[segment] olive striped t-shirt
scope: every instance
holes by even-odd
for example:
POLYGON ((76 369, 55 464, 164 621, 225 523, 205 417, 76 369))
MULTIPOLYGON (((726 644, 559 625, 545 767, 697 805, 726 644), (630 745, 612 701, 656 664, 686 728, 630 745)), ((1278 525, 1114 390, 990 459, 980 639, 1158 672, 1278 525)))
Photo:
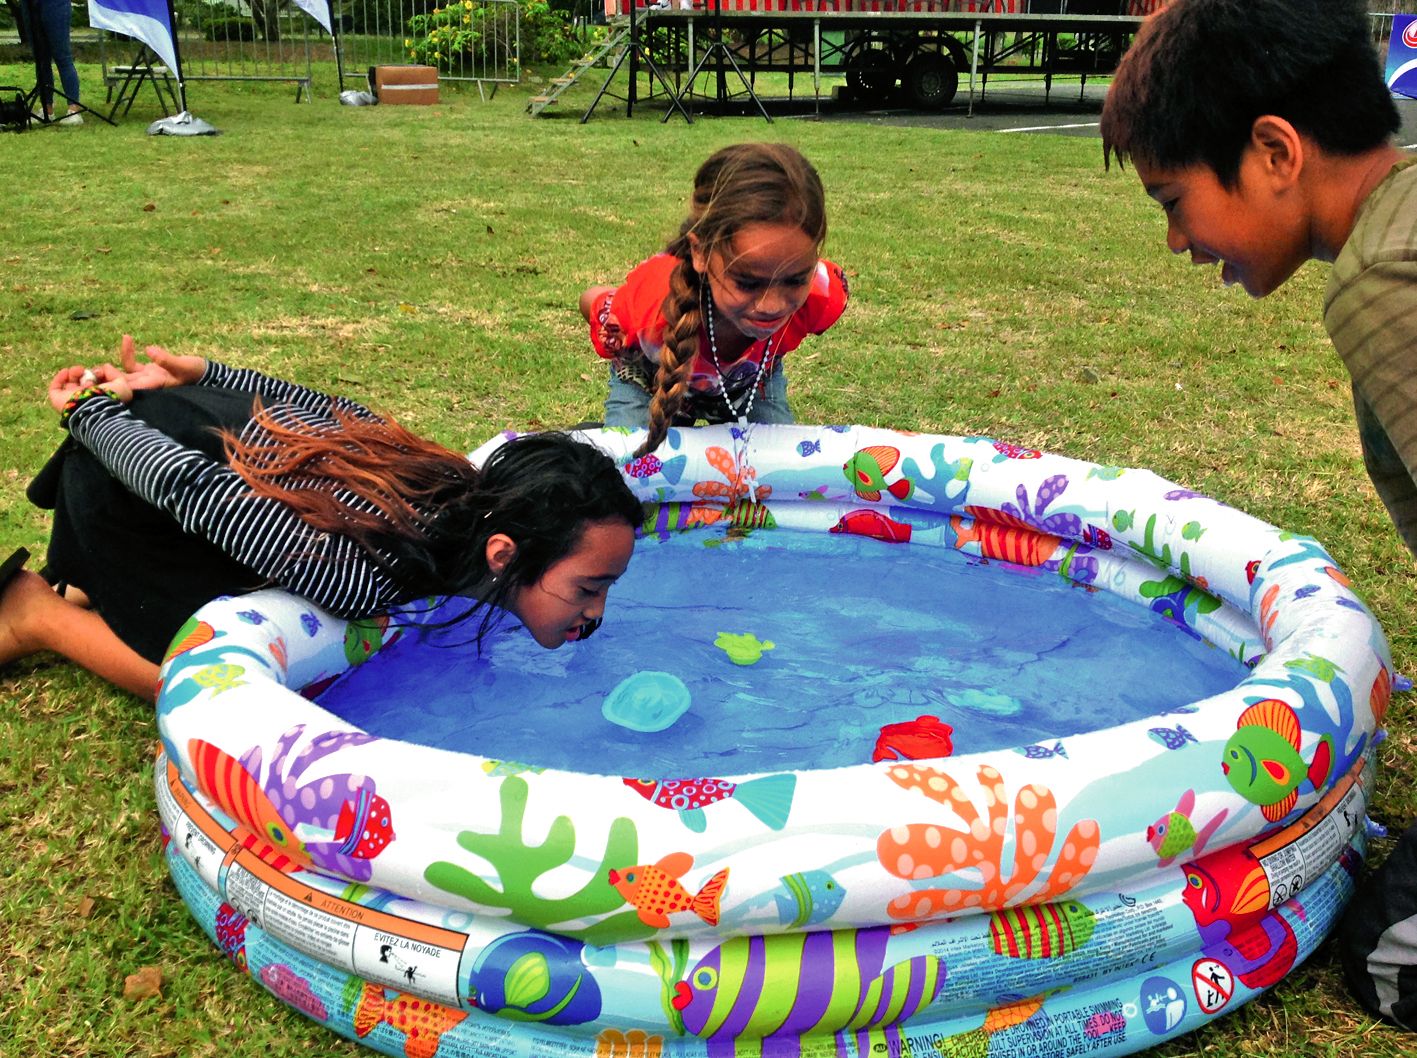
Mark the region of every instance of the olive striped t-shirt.
POLYGON ((1417 163, 1415 157, 1399 163, 1361 205, 1353 229, 1334 264, 1325 297, 1324 323, 1333 343, 1352 376, 1355 406, 1367 469, 1404 542, 1417 555, 1417 163))

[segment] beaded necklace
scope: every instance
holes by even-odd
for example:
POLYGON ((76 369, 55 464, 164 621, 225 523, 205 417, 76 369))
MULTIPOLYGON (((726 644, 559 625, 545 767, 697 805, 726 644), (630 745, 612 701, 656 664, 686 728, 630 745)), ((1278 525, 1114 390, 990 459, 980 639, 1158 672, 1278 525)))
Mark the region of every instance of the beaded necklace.
POLYGON ((743 476, 739 485, 731 486, 730 503, 736 502, 741 498, 755 504, 756 473, 747 464, 752 431, 756 424, 748 421, 756 395, 770 367, 773 354, 773 340, 777 335, 769 335, 744 405, 740 410, 729 396, 727 384, 717 353, 714 317, 714 304, 710 286, 705 282, 702 287, 704 298, 711 360, 720 384, 720 394, 731 417, 736 418, 739 427, 733 431, 735 465, 743 476))

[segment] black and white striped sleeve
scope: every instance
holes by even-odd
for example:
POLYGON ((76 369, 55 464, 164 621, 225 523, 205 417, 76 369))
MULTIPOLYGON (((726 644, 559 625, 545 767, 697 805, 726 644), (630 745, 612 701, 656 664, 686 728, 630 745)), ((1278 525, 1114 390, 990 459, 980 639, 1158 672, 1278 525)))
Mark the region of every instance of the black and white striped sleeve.
POLYGON ((381 418, 362 405, 348 398, 330 395, 270 376, 254 370, 233 368, 208 358, 206 370, 197 384, 204 386, 218 386, 259 395, 268 404, 287 404, 327 416, 332 406, 360 418, 376 420, 381 418))
POLYGON ((98 458, 131 492, 174 517, 184 531, 196 534, 248 568, 342 618, 365 616, 389 608, 398 598, 395 584, 358 544, 346 536, 315 530, 280 501, 251 495, 244 481, 229 467, 185 447, 130 414, 126 405, 107 397, 93 397, 78 405, 69 421, 70 434, 98 458))

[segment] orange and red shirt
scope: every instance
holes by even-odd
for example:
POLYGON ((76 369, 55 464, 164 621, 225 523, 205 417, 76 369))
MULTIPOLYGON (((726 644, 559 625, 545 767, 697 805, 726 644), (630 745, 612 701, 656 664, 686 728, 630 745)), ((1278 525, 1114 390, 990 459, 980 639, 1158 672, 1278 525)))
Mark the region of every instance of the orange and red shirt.
MULTIPOLYGON (((621 285, 592 305, 590 330, 592 344, 600 357, 611 360, 620 379, 651 392, 660 359, 666 322, 661 308, 669 291, 671 274, 680 260, 662 252, 636 266, 621 285)), ((770 372, 776 370, 783 355, 798 347, 807 334, 821 334, 836 322, 848 304, 848 284, 840 267, 824 259, 818 262, 806 301, 770 339, 755 341, 741 357, 722 367, 729 401, 736 404, 759 377, 759 366, 771 344, 770 372)), ((711 358, 706 330, 701 328, 698 352, 693 362, 681 417, 724 421, 727 413, 719 377, 711 358)))

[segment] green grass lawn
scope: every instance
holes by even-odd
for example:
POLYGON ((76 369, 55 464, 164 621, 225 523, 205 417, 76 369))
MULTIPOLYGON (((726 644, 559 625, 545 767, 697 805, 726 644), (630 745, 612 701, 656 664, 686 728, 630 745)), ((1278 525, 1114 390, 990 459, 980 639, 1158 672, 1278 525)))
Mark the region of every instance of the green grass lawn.
MULTIPOLYGON (((1348 382, 1319 322, 1326 267, 1309 266, 1278 294, 1257 303, 1164 250, 1162 217, 1130 173, 1104 172, 1096 140, 742 118, 660 124, 657 107, 628 119, 606 104, 586 126, 575 121, 591 90, 577 87, 560 118, 533 120, 522 114, 534 80, 482 102, 475 91, 449 92, 439 107, 340 108, 327 72, 313 104, 292 105, 287 87, 193 84, 190 107, 224 135, 187 139, 143 135, 157 105, 147 93, 125 123, 0 136, 0 518, 0 555, 21 544, 43 555, 48 520, 24 501, 24 486, 61 437, 43 388, 59 366, 114 356, 121 333, 350 394, 461 450, 505 427, 559 426, 598 417, 604 378, 575 307, 585 285, 617 281, 677 227, 696 165, 720 144, 759 137, 792 141, 817 163, 829 192, 828 256, 848 269, 854 301, 841 323, 788 358, 791 394, 798 421, 878 424, 941 433, 985 434, 1102 463, 1140 466, 1326 544, 1385 625, 1399 670, 1412 672, 1417 636, 1414 569, 1365 477, 1352 420, 1348 382)), ((34 657, 0 672, 0 1054, 26 1057, 366 1054, 297 1014, 236 973, 194 924, 165 876, 152 793, 153 711, 52 656, 34 657), (156 965, 166 981, 159 999, 124 1000, 124 976, 156 965)), ((1410 1056, 1417 1040, 1366 1019, 1347 996, 1327 947, 1266 996, 1158 1056, 1410 1056)), ((1414 815, 1413 705, 1396 698, 1373 815, 1398 829, 1414 815)), ((85 99, 102 99, 97 67, 83 67, 85 99)), ((29 83, 25 68, 0 66, 0 83, 29 83)))

